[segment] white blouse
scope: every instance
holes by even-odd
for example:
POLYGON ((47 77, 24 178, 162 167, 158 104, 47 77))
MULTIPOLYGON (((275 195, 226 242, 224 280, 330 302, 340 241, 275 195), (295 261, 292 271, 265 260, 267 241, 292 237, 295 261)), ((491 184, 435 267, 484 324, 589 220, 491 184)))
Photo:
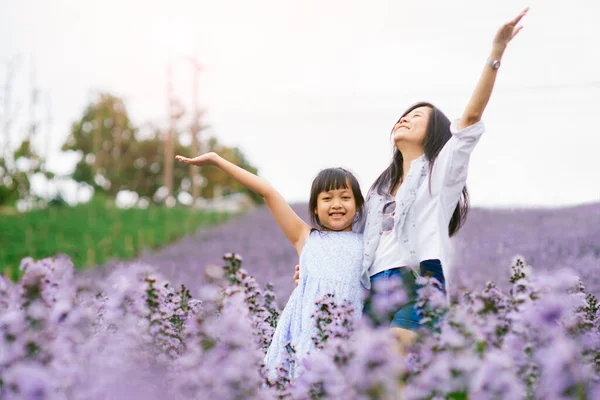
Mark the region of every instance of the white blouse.
POLYGON ((369 276, 372 276, 378 273, 394 267, 391 266, 404 267, 403 255, 396 236, 395 230, 387 232, 383 232, 376 250, 373 262, 369 270, 369 276))
POLYGON ((480 121, 461 130, 457 128, 458 120, 454 120, 450 127, 452 136, 441 150, 434 164, 431 176, 431 186, 429 182, 429 164, 424 155, 412 161, 405 181, 398 190, 395 197, 397 203, 394 218, 394 229, 397 242, 395 262, 387 267, 378 262, 375 269, 372 266, 379 250, 383 206, 391 198, 370 190, 365 203, 366 220, 363 226, 356 226, 355 231, 364 231, 364 254, 361 281, 366 288, 370 288, 370 276, 387 269, 403 266, 411 267, 418 274, 420 261, 431 259, 440 259, 446 282, 451 274, 448 256, 449 250, 449 240, 448 225, 459 200, 467 179, 468 165, 471 153, 485 130, 484 123, 480 121))

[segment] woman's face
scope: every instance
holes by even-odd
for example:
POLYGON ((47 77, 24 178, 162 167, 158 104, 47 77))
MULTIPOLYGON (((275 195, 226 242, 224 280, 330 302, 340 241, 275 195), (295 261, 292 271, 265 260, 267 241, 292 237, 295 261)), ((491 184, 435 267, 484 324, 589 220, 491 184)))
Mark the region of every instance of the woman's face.
POLYGON ((393 140, 396 147, 401 146, 404 144, 410 144, 417 145, 422 148, 424 143, 429 119, 432 111, 430 107, 424 106, 414 109, 406 115, 401 118, 396 124, 393 129, 393 140))

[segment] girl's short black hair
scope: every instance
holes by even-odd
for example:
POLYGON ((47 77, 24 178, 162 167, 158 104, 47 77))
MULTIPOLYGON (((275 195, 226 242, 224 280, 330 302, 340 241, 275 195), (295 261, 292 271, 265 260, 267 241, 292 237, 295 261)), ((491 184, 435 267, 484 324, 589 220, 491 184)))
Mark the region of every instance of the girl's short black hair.
POLYGON ((325 229, 321 223, 317 215, 314 211, 317 207, 318 196, 320 193, 338 189, 351 189, 356 203, 356 209, 359 221, 363 218, 362 211, 364 200, 358 181, 354 175, 349 171, 343 168, 328 168, 320 171, 312 183, 309 204, 309 214, 311 223, 320 229, 325 229))

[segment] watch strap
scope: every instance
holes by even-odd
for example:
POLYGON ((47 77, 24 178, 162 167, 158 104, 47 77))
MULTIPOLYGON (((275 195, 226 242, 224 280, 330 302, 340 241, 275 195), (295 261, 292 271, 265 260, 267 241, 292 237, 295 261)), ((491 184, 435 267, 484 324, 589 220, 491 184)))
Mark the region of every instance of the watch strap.
POLYGON ((500 60, 493 60, 492 58, 488 58, 486 62, 486 64, 490 66, 492 69, 497 70, 499 69, 501 63, 500 60))

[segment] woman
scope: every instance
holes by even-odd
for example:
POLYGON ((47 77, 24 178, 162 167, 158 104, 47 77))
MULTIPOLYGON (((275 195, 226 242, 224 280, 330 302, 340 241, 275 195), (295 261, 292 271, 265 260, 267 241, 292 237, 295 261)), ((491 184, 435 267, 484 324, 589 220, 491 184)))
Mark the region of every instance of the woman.
MULTIPOLYGON (((508 44, 522 28, 516 26, 529 10, 525 9, 515 18, 501 27, 495 36, 490 54, 475 90, 460 119, 452 122, 438 109, 430 103, 418 103, 408 109, 393 127, 394 155, 391 163, 376 180, 369 191, 366 201, 366 223, 364 227, 364 255, 361 281, 365 287, 370 289, 378 282, 384 280, 400 280, 410 296, 409 303, 398 309, 389 322, 402 343, 407 344, 413 341, 420 326, 420 318, 415 308, 416 290, 415 275, 433 276, 440 281, 442 290, 447 291, 445 280, 448 265, 447 252, 450 236, 456 233, 465 220, 469 205, 466 183, 470 155, 484 131, 482 115, 490 97, 503 54, 508 44)), ((296 271, 295 280, 300 275, 296 271)))

